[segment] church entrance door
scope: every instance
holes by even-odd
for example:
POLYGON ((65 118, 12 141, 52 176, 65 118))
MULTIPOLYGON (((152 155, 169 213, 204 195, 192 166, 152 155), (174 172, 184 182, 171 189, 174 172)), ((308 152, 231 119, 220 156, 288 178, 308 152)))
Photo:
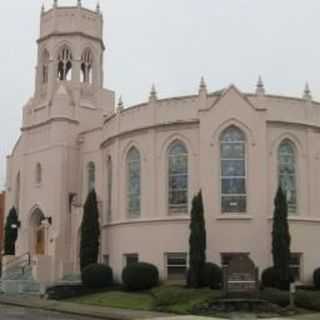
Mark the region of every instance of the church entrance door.
POLYGON ((36 255, 44 255, 45 253, 45 231, 44 226, 41 226, 37 228, 36 232, 35 251, 36 255))

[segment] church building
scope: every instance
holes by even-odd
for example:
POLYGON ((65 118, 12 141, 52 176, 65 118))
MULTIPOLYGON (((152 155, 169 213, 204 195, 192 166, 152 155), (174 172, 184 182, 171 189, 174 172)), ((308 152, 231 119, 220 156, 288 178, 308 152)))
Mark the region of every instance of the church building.
POLYGON ((99 260, 113 268, 116 279, 120 280, 123 267, 135 261, 149 262, 157 266, 162 279, 178 279, 184 277, 188 262, 188 242, 191 204, 193 196, 202 190, 207 234, 207 260, 225 266, 237 254, 248 254, 261 271, 272 264, 271 241, 273 202, 279 183, 287 194, 291 240, 291 267, 298 282, 311 283, 314 269, 320 266, 320 255, 316 245, 320 238, 320 103, 313 100, 307 85, 301 98, 266 94, 261 77, 253 93, 244 93, 233 85, 217 91, 209 91, 203 78, 197 91, 189 95, 160 99, 154 86, 147 100, 135 106, 124 107, 123 102, 115 103, 115 92, 104 88, 103 60, 106 47, 103 36, 103 16, 98 5, 95 11, 86 9, 79 0, 75 6, 60 6, 56 0, 49 10, 42 8, 34 93, 23 107, 23 117, 21 135, 7 160, 6 215, 13 206, 17 209, 20 222, 14 260, 28 253, 32 263, 32 273, 36 280, 43 283, 52 283, 70 274, 79 273, 79 254, 80 232, 84 203, 90 190, 94 188, 97 194, 101 229, 99 260))

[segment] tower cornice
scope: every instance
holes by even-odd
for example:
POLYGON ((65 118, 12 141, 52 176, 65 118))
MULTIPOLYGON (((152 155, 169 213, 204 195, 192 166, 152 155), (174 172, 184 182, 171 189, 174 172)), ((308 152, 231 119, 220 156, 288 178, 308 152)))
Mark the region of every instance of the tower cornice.
POLYGON ((37 43, 39 44, 49 39, 49 38, 56 37, 75 36, 79 36, 92 40, 96 41, 100 43, 103 50, 107 49, 106 48, 104 42, 101 38, 92 36, 84 33, 75 31, 76 32, 54 32, 43 37, 41 37, 37 39, 37 43))

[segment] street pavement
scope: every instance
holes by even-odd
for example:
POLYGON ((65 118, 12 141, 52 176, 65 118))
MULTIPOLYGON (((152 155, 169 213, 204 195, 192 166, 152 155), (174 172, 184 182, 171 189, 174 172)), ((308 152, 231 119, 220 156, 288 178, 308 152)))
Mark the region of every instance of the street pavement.
POLYGON ((11 306, 0 305, 0 320, 92 320, 97 318, 80 317, 80 316, 67 315, 59 313, 30 309, 11 306))

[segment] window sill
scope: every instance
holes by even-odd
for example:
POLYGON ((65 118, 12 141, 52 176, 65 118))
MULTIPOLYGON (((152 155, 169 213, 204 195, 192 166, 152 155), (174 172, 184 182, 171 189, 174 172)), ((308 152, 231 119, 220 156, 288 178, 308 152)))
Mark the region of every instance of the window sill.
POLYGON ((226 213, 222 215, 221 215, 216 218, 216 220, 253 220, 253 217, 249 215, 245 214, 231 214, 226 213))
MULTIPOLYGON (((292 216, 288 216, 288 221, 291 222, 305 222, 316 223, 320 223, 320 218, 315 218, 303 216, 300 216, 296 214, 297 215, 292 216)), ((268 218, 268 220, 272 221, 273 219, 272 215, 271 217, 268 218)))

